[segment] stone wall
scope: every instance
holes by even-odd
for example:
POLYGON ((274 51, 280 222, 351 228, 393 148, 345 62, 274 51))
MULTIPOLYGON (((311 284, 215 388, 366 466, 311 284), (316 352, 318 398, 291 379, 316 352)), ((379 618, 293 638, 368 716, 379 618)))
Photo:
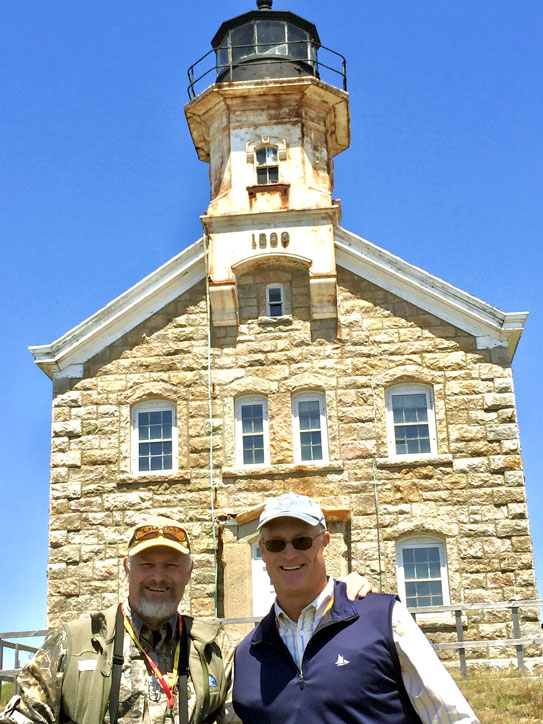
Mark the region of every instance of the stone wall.
MULTIPOLYGON (((212 493, 215 501, 219 547, 229 543, 235 516, 273 495, 292 490, 314 496, 324 507, 351 511, 333 570, 357 569, 377 580, 381 571, 384 591, 397 590, 395 541, 409 535, 434 535, 446 541, 451 601, 477 602, 536 598, 536 591, 511 370, 504 349, 478 350, 473 337, 342 268, 338 268, 338 321, 311 322, 307 271, 288 265, 244 274, 237 280, 240 317, 239 328, 215 328, 212 335, 212 385, 208 386, 208 328, 204 282, 197 285, 85 365, 85 377, 55 391, 53 415, 49 581, 49 625, 115 601, 124 585, 121 564, 129 529, 142 512, 168 512, 186 519, 193 540, 196 566, 184 606, 194 613, 213 616, 215 576, 210 507, 212 493), (434 389, 438 451, 432 458, 399 463, 388 458, 385 419, 385 391, 388 385, 406 381, 424 382, 434 389), (176 402, 178 418, 179 470, 165 474, 134 475, 130 468, 130 407, 139 401, 157 398, 176 402), (245 392, 267 395, 269 405, 271 465, 256 471, 236 467, 233 401, 245 392), (291 395, 306 389, 322 391, 326 397, 330 461, 320 465, 296 465, 293 456, 291 395), (286 315, 276 320, 266 317, 264 291, 266 283, 281 281, 286 289, 286 315), (210 481, 210 446, 209 395, 213 413, 213 494, 210 481), (380 526, 376 526, 376 491, 380 526)), ((510 627, 501 614, 468 615, 469 638, 511 634, 510 627)), ((228 555, 219 562, 219 613, 224 612, 228 596, 228 555)), ((454 626, 443 619, 433 625, 436 638, 453 636, 454 626)), ((533 611, 526 624, 534 630, 538 625, 533 611)))

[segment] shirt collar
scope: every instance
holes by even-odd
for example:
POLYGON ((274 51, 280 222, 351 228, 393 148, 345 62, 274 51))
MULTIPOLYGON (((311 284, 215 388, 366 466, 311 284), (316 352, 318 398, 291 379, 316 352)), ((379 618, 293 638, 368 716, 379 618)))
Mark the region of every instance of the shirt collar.
MULTIPOLYGON (((320 618, 324 613, 333 596, 335 580, 332 576, 329 576, 326 587, 319 593, 317 597, 302 610, 301 615, 310 609, 314 609, 313 614, 316 617, 320 618)), ((276 598, 274 605, 275 617, 290 621, 295 625, 296 625, 279 605, 276 598)))
MULTIPOLYGON (((134 632, 137 638, 142 644, 146 644, 145 649, 150 645, 153 649, 153 634, 152 630, 146 622, 134 611, 130 607, 128 599, 124 603, 125 611, 131 621, 134 632)), ((171 618, 162 624, 158 632, 159 636, 158 642, 155 648, 158 648, 162 642, 168 638, 176 639, 178 629, 178 615, 176 611, 171 618)))

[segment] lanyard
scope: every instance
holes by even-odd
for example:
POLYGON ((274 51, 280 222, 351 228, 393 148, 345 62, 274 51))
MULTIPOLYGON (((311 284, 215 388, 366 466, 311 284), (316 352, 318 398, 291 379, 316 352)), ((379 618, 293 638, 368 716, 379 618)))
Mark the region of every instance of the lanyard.
POLYGON ((147 662, 155 675, 168 699, 169 705, 172 709, 176 703, 172 692, 177 682, 179 675, 179 664, 181 643, 182 631, 182 619, 178 614, 179 640, 175 651, 173 673, 172 671, 169 684, 166 678, 159 669, 157 665, 143 648, 136 635, 129 619, 126 615, 123 604, 121 607, 124 619, 124 626, 137 647, 145 657, 147 662))

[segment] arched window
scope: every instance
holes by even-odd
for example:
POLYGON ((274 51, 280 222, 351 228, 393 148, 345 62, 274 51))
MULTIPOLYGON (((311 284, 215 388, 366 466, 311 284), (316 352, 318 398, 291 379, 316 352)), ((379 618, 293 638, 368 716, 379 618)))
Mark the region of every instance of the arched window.
POLYGON ((417 607, 439 605, 446 605, 450 603, 448 582, 446 548, 444 540, 424 536, 408 538, 398 542, 396 546, 398 591, 401 599, 409 607, 417 607))
POLYGON ((132 450, 132 469, 134 473, 146 473, 173 470, 177 469, 177 430, 176 407, 174 403, 162 400, 154 400, 137 404, 132 409, 131 430, 132 450))
POLYGON ((237 464, 241 466, 270 465, 269 440, 268 406, 266 397, 258 395, 239 397, 235 403, 237 464))
POLYGON ((292 399, 294 458, 296 463, 327 462, 329 458, 325 398, 323 392, 305 392, 295 394, 292 399))
POLYGON ((389 387, 386 392, 388 453, 390 457, 407 456, 437 455, 437 446, 435 420, 433 392, 429 386, 421 384, 409 383, 389 387))

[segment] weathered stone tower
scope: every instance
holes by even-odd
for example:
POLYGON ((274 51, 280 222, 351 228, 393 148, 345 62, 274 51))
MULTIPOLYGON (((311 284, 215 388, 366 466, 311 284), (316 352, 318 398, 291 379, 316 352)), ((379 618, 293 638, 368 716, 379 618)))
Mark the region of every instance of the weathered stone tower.
MULTIPOLYGON (((362 570, 414 606, 536 598, 535 582, 510 363, 527 315, 502 312, 340 227, 340 203, 333 199, 333 157, 349 146, 349 110, 344 63, 340 56, 332 84, 321 77, 333 63, 321 61, 325 51, 313 24, 260 0, 258 8, 223 24, 212 41, 211 63, 197 63, 189 70, 192 97, 185 110, 198 156, 210 165, 211 201, 202 221, 205 235, 133 288, 51 344, 32 348, 36 361, 54 382, 49 573, 49 624, 115 601, 123 585, 120 565, 128 529, 142 512, 170 512, 186 520, 195 545, 196 567, 185 607, 201 614, 239 616, 263 613, 272 595, 256 543, 256 520, 265 498, 290 490, 311 495, 324 507, 333 536, 333 571, 362 570)), ((467 616, 467 639, 510 635, 506 617, 467 616)), ((454 633, 454 620, 444 614, 425 620, 443 638, 454 633)), ((536 612, 527 624, 538 628, 536 612)))

